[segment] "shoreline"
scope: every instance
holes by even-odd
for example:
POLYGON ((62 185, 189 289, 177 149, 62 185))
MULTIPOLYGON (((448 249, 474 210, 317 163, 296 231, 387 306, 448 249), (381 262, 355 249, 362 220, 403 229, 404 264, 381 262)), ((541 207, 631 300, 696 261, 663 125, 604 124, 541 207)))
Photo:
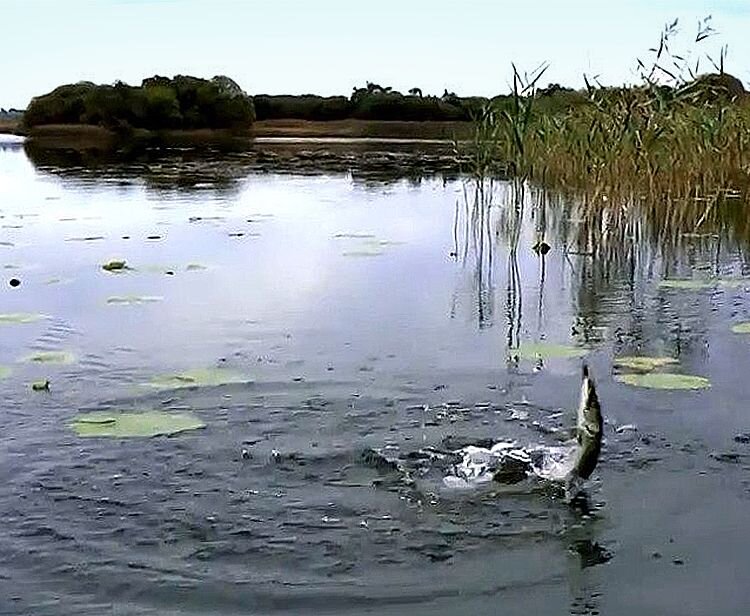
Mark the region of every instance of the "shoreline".
POLYGON ((464 139, 471 131, 471 122, 436 122, 353 120, 319 121, 294 120, 265 120, 254 123, 250 129, 237 131, 225 129, 172 130, 154 131, 136 128, 126 136, 101 126, 72 124, 44 125, 25 130, 19 122, 6 121, 0 123, 0 134, 12 134, 26 137, 40 146, 56 149, 60 148, 83 149, 114 149, 125 143, 143 143, 154 146, 183 147, 206 145, 250 145, 255 141, 269 143, 281 143, 318 140, 322 144, 340 139, 367 142, 420 143, 448 143, 454 139, 464 139))

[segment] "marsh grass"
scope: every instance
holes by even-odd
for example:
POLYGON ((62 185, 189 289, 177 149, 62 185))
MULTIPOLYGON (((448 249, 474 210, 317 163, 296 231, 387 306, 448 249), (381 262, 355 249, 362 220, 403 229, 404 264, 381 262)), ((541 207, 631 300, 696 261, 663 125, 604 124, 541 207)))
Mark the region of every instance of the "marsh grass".
MULTIPOLYGON (((543 185, 579 200, 579 216, 584 222, 577 250, 587 250, 592 240, 601 241, 603 228, 623 230, 630 235, 643 233, 643 223, 647 223, 649 235, 675 240, 675 231, 696 233, 714 229, 718 218, 732 217, 748 232, 736 205, 744 200, 750 186, 750 104, 735 79, 724 73, 725 47, 717 59, 705 55, 693 63, 694 52, 680 54, 673 50, 678 31, 676 21, 666 26, 647 60, 638 60, 640 83, 633 87, 606 88, 593 79, 586 79, 588 101, 557 114, 537 113, 539 94, 536 86, 547 67, 543 66, 525 76, 513 65, 512 104, 501 109, 489 103, 474 121, 474 137, 467 145, 455 144, 456 152, 471 162, 467 171, 475 183, 503 171, 513 178, 515 196, 508 205, 517 210, 529 185, 543 185), (717 73, 699 76, 701 59, 707 59, 717 73)), ((695 46, 715 34, 708 20, 702 21, 693 42, 695 46)))

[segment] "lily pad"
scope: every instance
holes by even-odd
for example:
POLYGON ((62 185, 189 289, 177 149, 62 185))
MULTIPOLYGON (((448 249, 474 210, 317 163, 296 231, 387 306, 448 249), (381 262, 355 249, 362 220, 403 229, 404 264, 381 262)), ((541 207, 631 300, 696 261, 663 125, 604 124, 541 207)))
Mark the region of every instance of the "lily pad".
POLYGON ((617 367, 647 372, 655 369, 669 365, 677 364, 679 360, 669 357, 626 356, 614 358, 614 365, 617 367))
POLYGON ((511 351, 511 354, 516 354, 519 358, 528 360, 566 358, 577 358, 585 356, 589 351, 583 348, 556 344, 540 343, 523 343, 516 349, 511 351))
POLYGON ((619 375, 614 378, 618 382, 633 386, 646 388, 672 390, 693 390, 710 388, 710 381, 704 377, 670 373, 649 373, 647 374, 635 374, 619 375))
POLYGON ((736 288, 741 286, 750 282, 748 279, 721 279, 717 278, 699 279, 665 279, 659 282, 659 287, 663 288, 687 290, 694 290, 707 289, 716 287, 731 288, 736 288))
POLYGON ((12 372, 10 368, 4 366, 0 366, 0 380, 8 377, 11 373, 12 372))
POLYGON ((119 272, 128 269, 127 266, 126 261, 122 260, 111 260, 101 266, 103 270, 110 272, 119 272))
POLYGON ((8 314, 0 314, 0 325, 17 324, 27 324, 37 322, 45 318, 44 315, 24 313, 10 313, 8 314))
POLYGON ((163 297, 157 296, 136 296, 133 295, 129 296, 114 296, 110 297, 106 300, 108 305, 138 305, 146 303, 155 303, 163 301, 163 297))
POLYGON ((743 323, 735 324, 732 328, 732 332, 739 334, 750 334, 750 322, 745 322, 743 323))
POLYGON ((118 438, 141 437, 151 437, 161 435, 171 435, 186 431, 204 428, 205 424, 192 414, 177 414, 151 411, 146 412, 111 413, 90 413, 78 415, 70 425, 80 437, 111 437, 118 438))
POLYGON ((34 353, 25 357, 23 361, 27 362, 49 364, 68 365, 76 362, 75 357, 72 353, 65 351, 45 351, 34 353))
POLYGON ((176 389, 194 387, 217 387, 222 385, 244 383, 251 381, 246 375, 228 369, 218 368, 205 368, 201 369, 196 369, 176 374, 167 374, 154 377, 147 386, 159 389, 176 389))

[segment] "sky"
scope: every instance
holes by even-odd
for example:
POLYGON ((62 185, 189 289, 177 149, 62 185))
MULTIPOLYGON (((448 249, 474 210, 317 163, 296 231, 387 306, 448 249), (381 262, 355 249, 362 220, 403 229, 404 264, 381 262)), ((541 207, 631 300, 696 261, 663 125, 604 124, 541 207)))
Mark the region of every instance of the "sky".
POLYGON ((84 0, 0 0, 0 107, 24 108, 32 96, 46 93, 58 85, 83 80, 106 84, 119 80, 137 85, 146 76, 184 74, 209 77, 222 73, 235 79, 248 93, 349 95, 353 88, 372 81, 404 92, 417 85, 426 93, 442 94, 445 88, 460 95, 491 95, 507 92, 514 62, 521 69, 530 71, 544 61, 550 65, 542 80, 581 88, 584 74, 597 75, 603 84, 619 84, 635 81, 637 58, 646 59, 665 24, 679 18, 680 33, 674 43, 674 51, 696 58, 707 53, 716 57, 722 44, 729 46, 725 69, 750 85, 750 0, 368 0, 84 0), (699 19, 710 15, 718 34, 697 46, 693 43, 699 19))

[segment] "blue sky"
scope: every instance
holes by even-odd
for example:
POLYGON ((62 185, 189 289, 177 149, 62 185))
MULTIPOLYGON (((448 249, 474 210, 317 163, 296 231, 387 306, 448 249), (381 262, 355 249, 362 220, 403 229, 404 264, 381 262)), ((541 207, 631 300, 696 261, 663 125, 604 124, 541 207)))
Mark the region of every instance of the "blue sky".
POLYGON ((404 91, 419 85, 425 92, 442 93, 445 87, 460 94, 492 94, 507 91, 512 61, 529 70, 545 60, 551 63, 545 80, 580 87, 583 73, 600 75, 605 84, 633 81, 637 56, 645 57, 665 23, 679 17, 682 33, 677 49, 688 52, 699 18, 711 14, 719 35, 696 50, 715 54, 722 43, 730 46, 726 69, 750 83, 750 12, 750 0, 456 0, 165 0, 0 0, 0 107, 24 107, 32 95, 47 92, 58 84, 82 80, 139 83, 143 77, 158 74, 231 75, 250 93, 296 93, 349 94, 353 87, 370 80, 404 91))

